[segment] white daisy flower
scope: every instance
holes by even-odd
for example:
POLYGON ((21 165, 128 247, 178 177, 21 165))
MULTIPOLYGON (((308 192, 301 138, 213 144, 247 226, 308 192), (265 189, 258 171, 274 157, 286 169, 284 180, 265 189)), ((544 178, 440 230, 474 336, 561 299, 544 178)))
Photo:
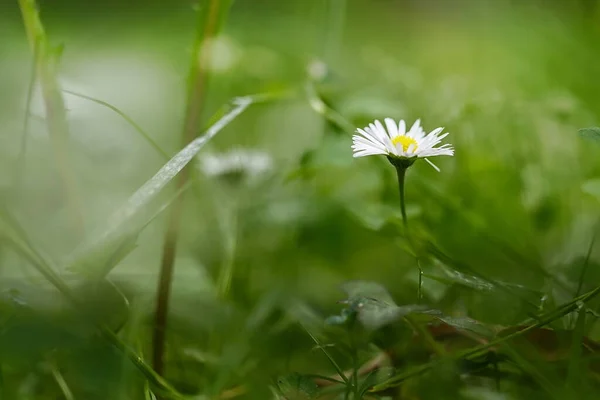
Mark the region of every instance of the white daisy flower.
POLYGON ((226 178, 234 181, 241 180, 253 180, 270 172, 273 167, 273 161, 271 157, 268 153, 257 150, 235 149, 226 153, 218 154, 205 154, 199 160, 199 166, 203 173, 209 176, 226 178))
POLYGON ((357 129, 358 134, 353 136, 353 145, 354 157, 361 157, 373 155, 386 155, 392 163, 397 160, 405 167, 410 165, 418 158, 423 158, 439 172, 439 168, 426 158, 441 155, 454 156, 454 150, 449 143, 435 148, 449 133, 442 134, 443 127, 437 128, 427 134, 420 125, 420 119, 417 119, 410 129, 406 131, 406 124, 404 120, 400 120, 398 124, 392 118, 385 118, 385 127, 378 119, 363 129, 357 129))

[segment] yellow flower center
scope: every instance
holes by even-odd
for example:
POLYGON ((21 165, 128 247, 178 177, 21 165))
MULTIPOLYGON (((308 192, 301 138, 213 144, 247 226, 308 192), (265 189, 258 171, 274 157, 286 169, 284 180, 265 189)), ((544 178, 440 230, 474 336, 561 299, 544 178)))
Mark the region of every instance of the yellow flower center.
POLYGON ((392 143, 396 146, 399 144, 401 145, 404 152, 407 152, 410 145, 414 145, 413 149, 412 150, 413 154, 417 149, 418 145, 416 140, 414 138, 403 135, 401 135, 392 139, 392 143))

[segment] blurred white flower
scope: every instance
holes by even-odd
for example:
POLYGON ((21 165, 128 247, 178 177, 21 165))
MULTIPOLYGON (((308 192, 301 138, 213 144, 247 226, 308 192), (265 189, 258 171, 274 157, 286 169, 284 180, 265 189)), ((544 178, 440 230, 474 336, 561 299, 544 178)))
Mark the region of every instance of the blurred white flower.
POLYGON ((205 41, 199 54, 201 66, 213 72, 220 73, 226 72, 235 66, 241 56, 241 51, 238 45, 233 40, 226 36, 219 36, 206 41, 205 41), (205 53, 210 56, 205 57, 205 53))
POLYGON ((404 160, 413 161, 417 158, 423 158, 439 172, 439 168, 425 157, 444 155, 453 156, 454 150, 449 143, 435 148, 449 133, 440 134, 444 129, 439 127, 427 134, 420 125, 421 120, 417 119, 410 129, 406 131, 406 124, 404 120, 400 120, 398 124, 392 118, 385 118, 386 128, 378 119, 363 129, 357 129, 358 135, 354 135, 352 148, 354 152, 354 157, 362 157, 372 155, 386 155, 391 160, 404 160))
POLYGON ((315 59, 310 62, 307 67, 307 71, 308 75, 312 80, 317 81, 323 81, 328 73, 328 68, 327 64, 320 60, 315 59))
POLYGON ((207 154, 201 157, 199 166, 203 173, 212 177, 221 177, 226 179, 230 178, 233 180, 253 180, 271 171, 273 167, 273 162, 272 158, 268 153, 258 150, 235 149, 228 152, 219 154, 207 154))

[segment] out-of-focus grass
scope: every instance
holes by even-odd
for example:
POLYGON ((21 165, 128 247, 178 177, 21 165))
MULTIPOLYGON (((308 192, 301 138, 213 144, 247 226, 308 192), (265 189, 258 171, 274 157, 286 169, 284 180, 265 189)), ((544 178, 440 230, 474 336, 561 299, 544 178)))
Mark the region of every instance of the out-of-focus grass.
MULTIPOLYGON (((316 58, 328 60, 328 75, 314 86, 329 105, 358 128, 375 118, 422 118, 426 130, 445 125, 457 156, 439 161, 439 174, 422 162, 410 169, 407 179, 408 215, 419 236, 428 238, 439 250, 426 260, 424 289, 425 304, 454 316, 468 316, 486 324, 519 325, 535 311, 547 312, 575 297, 585 267, 580 295, 600 285, 598 241, 590 247, 598 225, 598 199, 582 190, 583 183, 600 176, 600 146, 577 136, 578 128, 599 125, 600 57, 596 15, 575 3, 568 5, 512 5, 502 1, 460 4, 377 1, 348 2, 341 44, 332 57, 331 22, 323 2, 235 2, 213 58, 205 119, 234 96, 292 90, 298 94, 291 99, 254 106, 238 117, 202 151, 218 152, 237 147, 261 149, 273 157, 275 169, 255 186, 232 185, 198 171, 185 201, 168 333, 167 377, 183 394, 214 394, 243 385, 249 398, 267 398, 274 378, 292 371, 319 374, 336 373, 297 321, 314 331, 324 343, 346 340, 321 327, 326 316, 339 313, 340 284, 352 278, 383 283, 398 305, 416 302, 416 266, 398 233, 399 214, 393 170, 382 160, 351 158, 351 136, 313 112, 304 94, 307 67, 316 58), (236 235, 235 269, 229 301, 216 301, 215 285, 231 234, 236 235), (226 223, 235 216, 235 231, 226 223)), ((3 203, 17 216, 34 243, 59 266, 67 266, 76 247, 92 236, 127 199, 164 164, 165 159, 118 114, 96 103, 66 93, 74 171, 83 199, 86 238, 73 232, 49 146, 39 91, 34 98, 21 192, 14 188, 31 57, 17 12, 8 10, 0 26, 0 88, 0 191, 3 203)), ((177 137, 183 115, 185 78, 195 16, 189 4, 140 6, 125 13, 122 6, 95 8, 94 18, 84 8, 40 4, 51 40, 66 44, 60 68, 63 87, 107 102, 133 118, 169 156, 179 151, 177 137)), ((64 399, 54 371, 58 371, 76 399, 143 398, 143 379, 77 313, 18 256, 5 246, 0 247, 0 365, 3 399, 64 399)), ((108 276, 131 302, 127 309, 113 286, 100 281, 96 292, 81 290, 91 316, 119 330, 120 337, 143 355, 148 354, 157 275, 165 222, 161 215, 143 230, 134 249, 108 276)), ((514 350, 512 367, 527 378, 492 380, 474 377, 460 382, 453 367, 437 366, 429 374, 407 381, 402 390, 419 398, 523 398, 556 395, 579 398, 596 394, 598 383, 587 375, 589 355, 577 356, 579 376, 561 385, 569 365, 526 357, 514 350)), ((345 369, 352 363, 338 345, 327 349, 345 369)), ((595 316, 589 315, 581 335, 597 339, 595 316)), ((552 323, 555 329, 579 328, 571 314, 552 323)), ((86 277, 61 271, 75 287, 86 277)), ((568 336, 559 348, 572 348, 568 336)), ((548 343, 538 337, 532 345, 548 343)), ((365 362, 369 351, 359 353, 365 362)))

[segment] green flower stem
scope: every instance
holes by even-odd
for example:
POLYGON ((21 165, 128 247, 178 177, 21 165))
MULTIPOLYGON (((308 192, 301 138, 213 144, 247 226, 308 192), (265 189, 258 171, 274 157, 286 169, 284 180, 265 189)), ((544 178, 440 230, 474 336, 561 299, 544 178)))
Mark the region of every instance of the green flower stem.
POLYGON ((229 294, 234 273, 235 265, 235 257, 237 245, 238 228, 237 227, 238 223, 237 206, 236 202, 228 204, 225 199, 221 199, 222 204, 227 204, 225 207, 224 213, 222 225, 224 245, 225 248, 224 257, 220 273, 217 283, 217 293, 220 299, 226 300, 229 294))
POLYGON ((390 158, 390 162, 395 166, 397 174, 399 191, 400 205, 404 231, 406 237, 415 255, 419 272, 418 279, 418 283, 417 302, 420 303, 422 298, 422 285, 423 271, 414 247, 415 247, 411 239, 408 226, 408 221, 406 213, 405 198, 405 179, 407 170, 410 165, 393 161, 390 158))
POLYGON ((405 205, 405 179, 407 168, 397 166, 396 169, 397 173, 399 190, 400 200, 400 205, 403 223, 404 228, 406 235, 408 230, 408 225, 406 212, 405 205))

